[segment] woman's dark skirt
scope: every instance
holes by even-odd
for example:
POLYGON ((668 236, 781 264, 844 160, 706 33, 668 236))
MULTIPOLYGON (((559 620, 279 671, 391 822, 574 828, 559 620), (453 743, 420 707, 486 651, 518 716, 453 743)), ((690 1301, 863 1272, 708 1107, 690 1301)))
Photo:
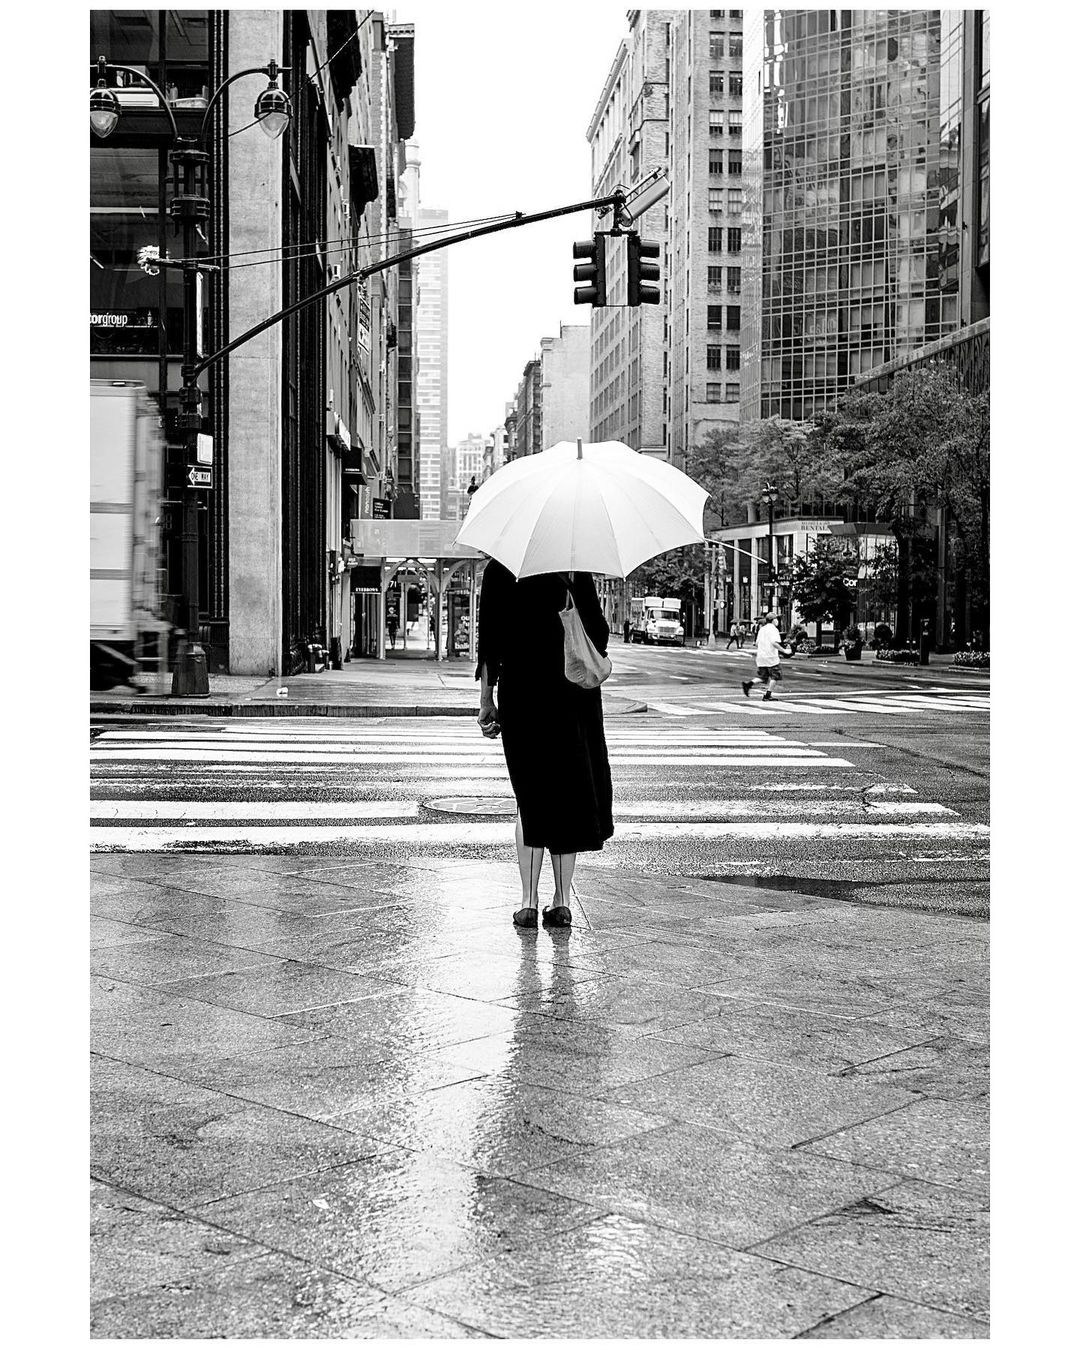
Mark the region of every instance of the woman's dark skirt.
POLYGON ((557 854, 597 851, 614 832, 612 813, 612 783, 604 730, 601 689, 583 690, 565 681, 543 692, 515 684, 504 677, 499 682, 498 706, 506 764, 516 798, 526 846, 543 848, 557 854))

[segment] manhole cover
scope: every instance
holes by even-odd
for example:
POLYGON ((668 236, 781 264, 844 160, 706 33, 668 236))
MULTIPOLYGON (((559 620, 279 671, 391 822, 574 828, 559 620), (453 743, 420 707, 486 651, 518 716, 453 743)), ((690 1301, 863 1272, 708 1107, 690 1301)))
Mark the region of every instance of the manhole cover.
POLYGON ((511 797, 478 798, 474 797, 447 797, 432 800, 425 803, 428 809, 445 813, 499 816, 515 815, 516 811, 516 801, 511 797))

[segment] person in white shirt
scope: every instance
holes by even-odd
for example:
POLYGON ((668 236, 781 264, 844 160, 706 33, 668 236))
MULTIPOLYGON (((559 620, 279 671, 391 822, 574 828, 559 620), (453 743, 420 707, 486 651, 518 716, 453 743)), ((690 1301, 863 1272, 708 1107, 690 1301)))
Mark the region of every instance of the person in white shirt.
POLYGON ((754 679, 741 682, 744 696, 750 697, 750 690, 756 682, 765 686, 762 700, 772 700, 772 687, 774 683, 782 680, 780 651, 784 641, 776 624, 777 616, 776 612, 769 612, 758 629, 756 636, 756 658, 757 674, 754 679))

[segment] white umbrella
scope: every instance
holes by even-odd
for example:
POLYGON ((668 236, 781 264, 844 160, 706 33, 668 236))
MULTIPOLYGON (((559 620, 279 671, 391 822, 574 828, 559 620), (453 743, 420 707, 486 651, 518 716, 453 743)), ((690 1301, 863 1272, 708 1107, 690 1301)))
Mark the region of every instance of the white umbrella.
POLYGON ((579 442, 562 442, 541 453, 515 460, 500 468, 476 490, 456 541, 498 558, 517 578, 544 573, 582 570, 609 576, 624 576, 650 558, 680 546, 703 541, 703 509, 709 493, 675 467, 616 442, 579 442))

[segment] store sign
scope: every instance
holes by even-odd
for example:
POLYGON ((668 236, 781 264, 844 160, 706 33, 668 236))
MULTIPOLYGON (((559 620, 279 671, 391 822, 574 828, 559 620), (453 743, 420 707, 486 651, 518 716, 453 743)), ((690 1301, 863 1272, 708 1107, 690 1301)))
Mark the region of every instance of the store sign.
POLYGON ((387 498, 380 498, 374 497, 372 500, 372 519, 390 519, 390 500, 387 498))
POLYGON ((151 330, 158 326, 155 311, 148 309, 90 312, 90 327, 104 329, 151 330))

